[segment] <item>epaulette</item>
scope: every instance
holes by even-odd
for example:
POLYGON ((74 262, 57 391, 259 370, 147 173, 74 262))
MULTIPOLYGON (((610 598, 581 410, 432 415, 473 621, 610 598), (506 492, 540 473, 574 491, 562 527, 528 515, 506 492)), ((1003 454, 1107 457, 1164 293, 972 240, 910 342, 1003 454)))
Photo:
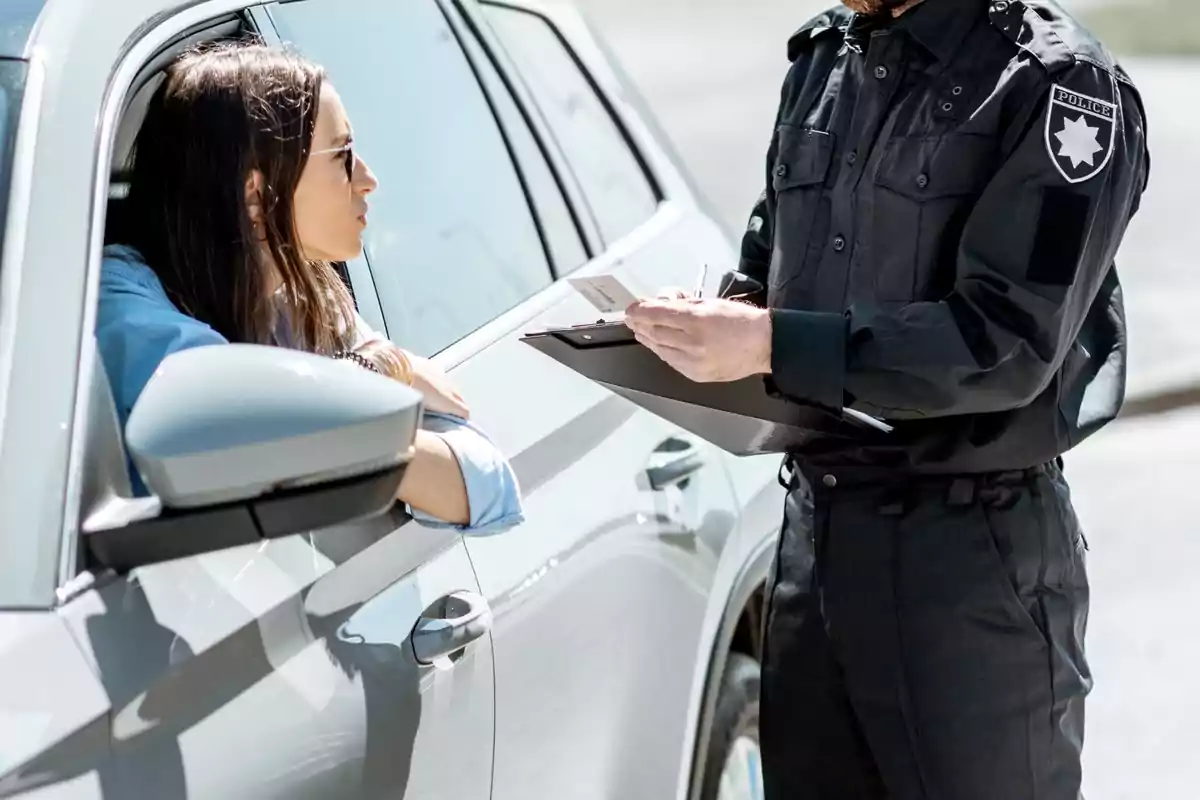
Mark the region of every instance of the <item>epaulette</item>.
POLYGON ((789 61, 795 61, 804 48, 812 41, 825 35, 836 32, 841 33, 845 31, 854 15, 846 8, 836 8, 825 12, 808 21, 789 38, 787 46, 788 57, 789 61))
POLYGON ((1044 0, 993 0, 990 5, 989 16, 991 23, 1018 47, 1033 56, 1052 75, 1082 62, 1088 63, 1110 74, 1115 74, 1115 60, 1098 40, 1056 6, 1044 0))

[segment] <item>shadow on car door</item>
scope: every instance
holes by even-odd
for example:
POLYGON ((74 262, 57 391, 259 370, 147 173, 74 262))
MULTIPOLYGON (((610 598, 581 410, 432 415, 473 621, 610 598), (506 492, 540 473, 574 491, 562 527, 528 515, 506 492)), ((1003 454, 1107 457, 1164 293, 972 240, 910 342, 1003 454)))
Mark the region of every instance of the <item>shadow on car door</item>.
POLYGON ((453 373, 467 390, 510 374, 517 386, 538 387, 522 397, 494 392, 477 414, 504 420, 502 440, 529 441, 512 459, 525 495, 527 522, 501 537, 467 540, 484 595, 492 606, 497 694, 494 800, 540 797, 603 798, 660 798, 673 796, 701 627, 721 552, 736 526, 732 494, 719 452, 511 339, 483 352, 453 373), (526 414, 504 413, 505 404, 525 405, 526 414))
POLYGON ((389 517, 139 569, 129 578, 79 596, 61 610, 96 671, 112 705, 109 753, 49 751, 24 770, 35 783, 60 781, 95 770, 104 797, 300 798, 305 797, 487 797, 491 780, 492 657, 487 636, 431 666, 417 661, 409 634, 426 616, 448 615, 446 597, 479 596, 469 560, 459 535, 408 524, 394 531, 407 518, 389 517), (457 767, 446 771, 443 761, 452 753, 457 767))

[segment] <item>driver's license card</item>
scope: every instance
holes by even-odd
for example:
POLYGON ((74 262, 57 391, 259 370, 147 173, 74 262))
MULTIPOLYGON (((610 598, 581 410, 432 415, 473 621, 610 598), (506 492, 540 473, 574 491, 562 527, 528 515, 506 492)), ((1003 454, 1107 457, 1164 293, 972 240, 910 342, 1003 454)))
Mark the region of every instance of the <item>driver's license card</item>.
POLYGON ((639 298, 615 276, 610 274, 568 278, 568 282, 601 312, 605 314, 622 313, 639 298))

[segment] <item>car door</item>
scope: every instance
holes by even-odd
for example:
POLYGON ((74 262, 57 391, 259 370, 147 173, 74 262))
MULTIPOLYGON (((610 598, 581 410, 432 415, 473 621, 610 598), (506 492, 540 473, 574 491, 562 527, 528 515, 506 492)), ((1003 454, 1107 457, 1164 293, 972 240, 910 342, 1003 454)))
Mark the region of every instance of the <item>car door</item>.
MULTIPOLYGON (((619 564, 592 571, 597 584, 625 587, 629 574, 645 575, 646 594, 633 594, 628 605, 597 593, 579 600, 610 604, 611 621, 623 617, 649 638, 600 643, 592 648, 610 655, 593 660, 595 672, 612 670, 594 684, 615 686, 610 697, 587 696, 581 704, 558 698, 549 707, 559 717, 547 724, 567 765, 562 770, 546 769, 504 725, 504 709, 539 692, 498 682, 498 732, 495 797, 522 797, 541 785, 582 797, 669 797, 687 788, 697 727, 718 629, 736 608, 729 608, 731 587, 742 579, 759 535, 747 536, 744 524, 732 535, 723 523, 743 514, 723 488, 714 487, 716 467, 724 466, 740 499, 756 484, 774 483, 775 465, 745 463, 676 429, 670 443, 653 457, 671 465, 673 454, 687 459, 685 441, 702 453, 713 477, 696 488, 684 483, 680 496, 685 506, 699 497, 699 517, 684 517, 686 526, 695 526, 707 568, 701 602, 682 601, 684 593, 645 565, 619 564), (506 731, 519 743, 505 749, 506 731)), ((667 285, 693 289, 707 271, 709 290, 736 256, 723 232, 714 224, 632 88, 579 15, 567 6, 506 2, 464 3, 478 12, 481 32, 544 128, 574 185, 566 191, 592 225, 597 244, 593 262, 582 273, 612 272, 643 294, 667 285)), ((553 644, 553 627, 570 627, 574 609, 554 596, 565 593, 549 585, 511 639, 523 645, 520 636, 553 644)), ((539 647, 505 647, 504 630, 495 631, 498 675, 506 658, 525 658, 521 668, 536 671, 539 647)), ((483 586, 488 590, 489 562, 479 551, 489 543, 469 543, 483 586)), ((574 684, 572 674, 554 676, 546 693, 574 684)), ((543 661, 543 672, 555 667, 543 661)))
MULTIPOLYGON (((486 635, 454 650, 446 646, 418 661, 412 635, 452 627, 469 611, 487 611, 460 534, 419 526, 398 511, 381 518, 138 569, 127 578, 74 574, 60 589, 58 611, 100 685, 107 705, 100 736, 91 724, 5 775, 6 786, 111 798, 173 798, 488 797, 491 782, 494 690, 491 644, 486 635)), ((203 2, 178 15, 163 14, 147 25, 116 8, 85 46, 72 51, 69 37, 47 43, 63 79, 46 82, 42 126, 47 144, 38 165, 68 162, 71 142, 95 158, 98 180, 108 180, 117 113, 102 113, 98 139, 68 135, 95 119, 76 119, 54 93, 66 86, 77 92, 79 75, 112 75, 118 83, 104 88, 105 103, 122 104, 137 66, 192 41, 179 38, 187 31, 205 30, 203 2), (137 64, 98 63, 87 54, 106 51, 107 35, 137 64), (132 48, 124 39, 137 30, 132 48)), ((88 477, 112 465, 112 449, 96 445, 106 429, 104 415, 95 413, 108 394, 89 330, 80 359, 83 407, 76 413, 88 438, 73 444, 72 460, 88 477)), ((57 38, 87 26, 75 18, 48 27, 57 38)), ((220 2, 221 23, 210 35, 230 35, 229 2, 220 2)), ((79 531, 92 508, 85 490, 72 530, 79 531)), ((30 239, 60 233, 46 226, 30 228, 30 239)), ((104 224, 102 204, 94 220, 78 219, 79 226, 104 224)), ((76 312, 91 320, 83 308, 63 307, 56 321, 76 312)), ((40 241, 29 253, 53 252, 52 241, 40 241)), ((50 265, 26 260, 25 267, 43 273, 50 265)), ((81 540, 67 552, 87 550, 81 540)), ((110 416, 107 433, 118 436, 110 416)))
POLYGON ((397 5, 386 0, 307 0, 270 7, 281 37, 326 66, 352 118, 357 148, 381 182, 371 201, 366 257, 390 338, 445 364, 471 404, 472 416, 510 456, 523 488, 526 522, 497 538, 467 537, 467 547, 493 614, 497 704, 494 790, 496 800, 550 797, 660 798, 674 794, 701 628, 720 556, 736 528, 735 502, 721 455, 715 448, 553 362, 518 340, 524 329, 594 319, 597 312, 560 278, 568 271, 620 271, 648 286, 694 272, 678 219, 602 107, 587 109, 599 160, 590 176, 611 191, 591 204, 566 201, 585 197, 578 173, 589 166, 566 161, 525 89, 490 48, 483 21, 456 4, 422 0, 397 5))

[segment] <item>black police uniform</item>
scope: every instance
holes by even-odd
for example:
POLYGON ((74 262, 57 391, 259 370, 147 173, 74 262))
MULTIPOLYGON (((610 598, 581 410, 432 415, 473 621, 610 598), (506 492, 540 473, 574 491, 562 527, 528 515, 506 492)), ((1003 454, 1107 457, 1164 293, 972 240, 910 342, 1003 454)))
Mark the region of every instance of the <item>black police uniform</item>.
POLYGON ((1049 0, 927 0, 896 20, 875 20, 838 8, 806 24, 789 42, 790 61, 767 163, 767 185, 743 240, 740 270, 763 283, 774 330, 769 391, 808 404, 855 407, 894 422, 895 432, 821 435, 788 457, 792 473, 766 619, 761 731, 768 800, 864 799, 1063 800, 1080 796, 1084 698, 1092 684, 1083 649, 1088 600, 1082 536, 1060 468, 1061 454, 1115 417, 1124 395, 1126 328, 1114 256, 1147 181, 1149 166, 1143 108, 1136 89, 1105 48, 1049 0))

